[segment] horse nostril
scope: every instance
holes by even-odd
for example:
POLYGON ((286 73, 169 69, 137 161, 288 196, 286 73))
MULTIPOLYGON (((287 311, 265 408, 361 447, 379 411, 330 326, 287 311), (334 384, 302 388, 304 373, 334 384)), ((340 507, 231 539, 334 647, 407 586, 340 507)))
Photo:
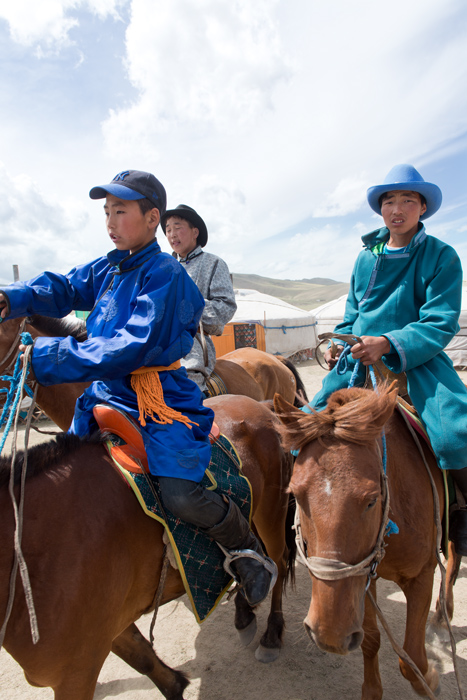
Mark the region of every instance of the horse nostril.
POLYGON ((363 640, 363 636, 364 636, 362 631, 358 631, 360 632, 355 632, 348 637, 348 647, 347 647, 349 652, 353 651, 359 648, 363 640))

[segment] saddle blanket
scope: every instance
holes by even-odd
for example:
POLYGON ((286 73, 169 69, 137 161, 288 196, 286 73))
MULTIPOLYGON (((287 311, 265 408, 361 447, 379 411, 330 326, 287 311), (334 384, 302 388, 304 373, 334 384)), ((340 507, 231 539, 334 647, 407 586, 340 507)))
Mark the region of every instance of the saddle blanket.
MULTIPOLYGON (((178 519, 166 508, 162 509, 161 497, 157 478, 148 473, 133 473, 126 470, 112 457, 115 464, 134 492, 145 513, 163 524, 174 553, 179 570, 196 619, 201 624, 215 608, 231 585, 233 580, 223 567, 224 555, 216 543, 203 532, 194 526, 178 519)), ((252 492, 249 481, 241 472, 241 461, 232 443, 222 434, 213 445, 210 465, 201 483, 209 489, 228 496, 238 505, 246 519, 251 523, 252 492)))
MULTIPOLYGON (((441 470, 443 480, 445 505, 443 521, 443 526, 442 549, 443 553, 447 558, 448 552, 448 547, 449 535, 448 531, 449 525, 449 518, 445 516, 449 513, 450 505, 454 504, 456 500, 455 488, 452 478, 445 470, 441 470)), ((400 413, 404 415, 412 427, 425 441, 431 450, 431 444, 425 428, 414 408, 400 397, 398 397, 396 407, 400 413)))

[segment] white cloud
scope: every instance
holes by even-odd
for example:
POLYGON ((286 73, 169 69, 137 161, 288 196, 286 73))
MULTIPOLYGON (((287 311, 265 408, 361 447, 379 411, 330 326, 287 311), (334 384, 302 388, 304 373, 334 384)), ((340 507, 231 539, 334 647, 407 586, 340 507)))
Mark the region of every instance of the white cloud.
POLYGON ((0 165, 0 217, 2 222, 0 238, 2 253, 0 264, 0 280, 4 283, 12 278, 12 264, 19 265, 21 278, 26 279, 45 269, 66 272, 72 265, 69 261, 84 262, 82 235, 89 221, 88 216, 80 203, 73 199, 57 202, 52 197, 44 193, 32 179, 24 175, 12 177, 1 163, 0 165))
POLYGON ((205 135, 212 129, 233 133, 252 124, 273 108, 275 88, 290 78, 291 70, 286 52, 283 48, 274 12, 278 0, 235 0, 160 0, 155 8, 153 0, 133 0, 131 21, 126 36, 126 61, 129 78, 140 94, 135 104, 112 110, 104 129, 108 142, 120 140, 123 133, 127 144, 129 123, 133 125, 134 142, 142 133, 146 143, 168 129, 180 128, 186 125, 200 135, 205 135))
POLYGON ((19 0, 15 2, 4 2, 0 7, 0 17, 7 21, 13 40, 25 46, 36 46, 36 53, 38 57, 52 50, 58 50, 70 44, 69 32, 79 24, 76 14, 78 9, 85 9, 103 18, 108 15, 117 16, 119 7, 128 0, 19 0))
MULTIPOLYGON (((234 271, 291 277, 327 276, 347 279, 360 246, 359 235, 381 224, 364 202, 367 186, 381 181, 396 162, 413 162, 427 179, 440 176, 444 202, 437 221, 459 218, 459 228, 466 224, 458 185, 450 199, 450 178, 462 179, 459 152, 465 152, 466 144, 456 137, 465 129, 467 61, 466 12, 463 0, 393 0, 390 8, 372 0, 335 0, 331 4, 290 0, 127 0, 128 20, 125 45, 116 31, 113 42, 104 41, 113 22, 89 21, 86 12, 106 18, 124 6, 116 0, 65 0, 54 3, 44 0, 42 15, 37 18, 32 0, 22 3, 22 13, 14 6, 0 9, 19 39, 34 48, 59 47, 74 39, 73 63, 51 55, 36 74, 32 57, 24 66, 25 80, 15 63, 18 79, 11 87, 2 116, 4 143, 2 157, 11 173, 25 173, 38 184, 48 180, 51 204, 53 188, 58 202, 73 192, 103 232, 94 203, 85 202, 89 188, 128 167, 153 171, 167 187, 169 207, 182 202, 196 208, 209 226, 209 250, 224 257, 234 271), (34 91, 27 89, 29 75, 35 75, 34 91), (312 219, 327 216, 328 229, 312 219), (299 231, 302 238, 294 239, 289 233, 299 231)), ((46 266, 74 258, 60 235, 62 222, 52 217, 49 206, 44 219, 53 238, 46 266)), ((95 227, 86 224, 80 233, 83 259, 93 258, 96 247, 95 227)), ((19 220, 17 206, 3 204, 3 221, 19 220)), ((16 227, 17 240, 24 243, 31 222, 23 221, 23 233, 16 227)), ((17 51, 22 61, 34 52, 17 51)), ((445 239, 454 235, 448 226, 445 239)))
POLYGON ((342 216, 357 211, 365 201, 365 194, 367 189, 370 185, 369 181, 362 178, 347 178, 339 182, 333 192, 327 195, 322 205, 315 208, 313 212, 313 217, 327 217, 342 216))

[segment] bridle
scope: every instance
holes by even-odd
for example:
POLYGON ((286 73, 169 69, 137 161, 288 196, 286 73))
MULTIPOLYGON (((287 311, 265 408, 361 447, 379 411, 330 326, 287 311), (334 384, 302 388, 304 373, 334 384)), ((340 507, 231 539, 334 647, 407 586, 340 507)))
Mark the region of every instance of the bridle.
POLYGON ((2 365, 12 358, 10 362, 2 372, 6 374, 11 373, 15 363, 16 359, 17 351, 21 342, 21 334, 24 330, 27 322, 27 318, 24 318, 21 323, 18 330, 16 335, 10 347, 5 356, 1 361, 2 365))

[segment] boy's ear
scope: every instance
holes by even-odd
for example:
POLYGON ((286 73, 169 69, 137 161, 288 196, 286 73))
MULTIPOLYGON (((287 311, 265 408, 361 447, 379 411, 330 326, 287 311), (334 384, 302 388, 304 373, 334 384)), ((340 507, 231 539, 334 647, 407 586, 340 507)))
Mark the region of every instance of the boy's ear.
POLYGON ((148 211, 148 220, 149 224, 155 228, 157 227, 160 222, 160 213, 158 209, 154 208, 148 211))

